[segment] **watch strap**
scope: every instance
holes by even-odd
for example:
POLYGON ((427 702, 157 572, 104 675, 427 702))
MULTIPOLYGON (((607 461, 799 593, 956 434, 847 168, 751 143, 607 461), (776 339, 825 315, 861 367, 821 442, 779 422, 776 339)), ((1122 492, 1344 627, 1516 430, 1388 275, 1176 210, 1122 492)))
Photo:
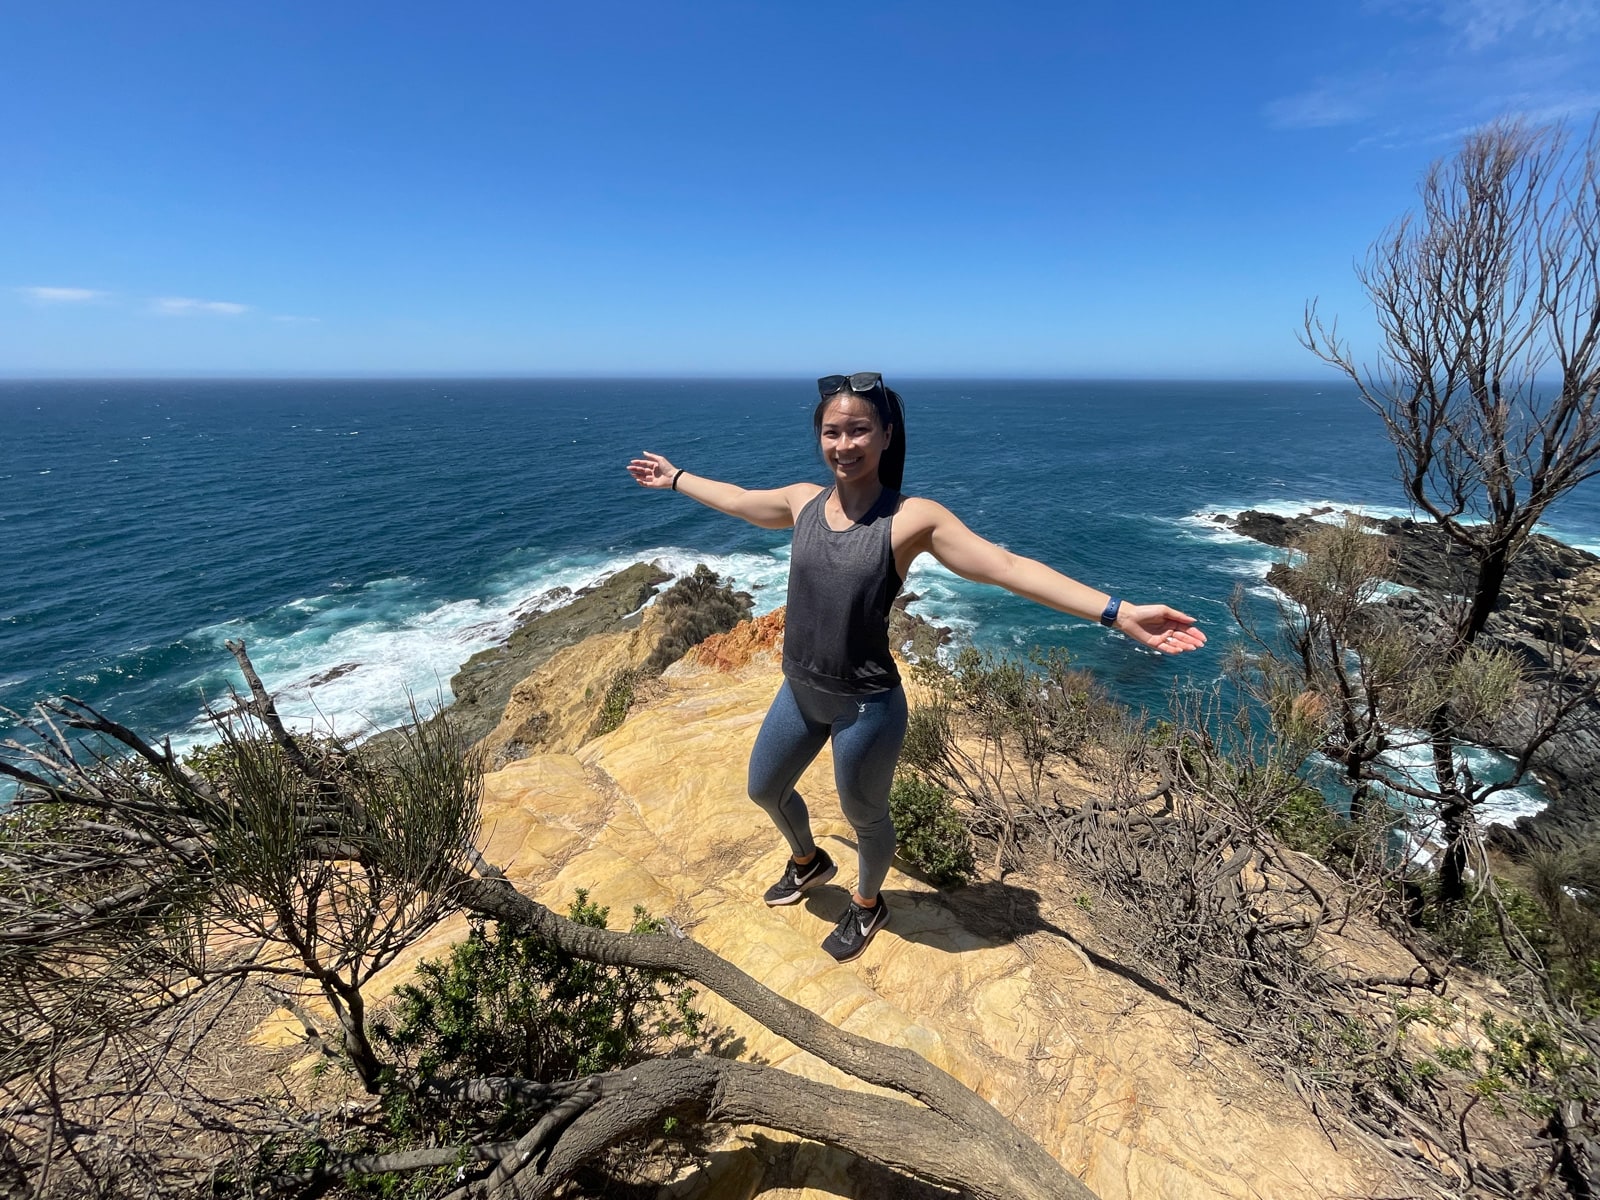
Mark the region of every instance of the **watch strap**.
POLYGON ((1099 623, 1107 628, 1115 627, 1117 618, 1122 602, 1119 597, 1111 596, 1104 610, 1099 617, 1099 623))

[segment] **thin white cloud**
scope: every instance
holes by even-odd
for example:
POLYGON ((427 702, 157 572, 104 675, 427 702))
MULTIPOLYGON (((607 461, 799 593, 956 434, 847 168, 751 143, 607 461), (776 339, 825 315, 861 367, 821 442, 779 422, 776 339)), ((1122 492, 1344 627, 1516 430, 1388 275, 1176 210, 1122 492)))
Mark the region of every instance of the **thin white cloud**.
POLYGON ((1451 31, 1456 46, 1478 51, 1502 42, 1553 39, 1568 41, 1600 32, 1600 0, 1368 0, 1364 7, 1375 14, 1393 15, 1419 23, 1431 23, 1451 31))
POLYGON ((37 302, 49 304, 64 304, 92 302, 106 297, 107 293, 94 289, 71 287, 32 286, 17 289, 20 293, 37 302))
POLYGON ((1264 111, 1269 125, 1280 129, 1320 128, 1354 123, 1370 115, 1371 102, 1366 94, 1371 90, 1353 81, 1347 81, 1342 85, 1321 86, 1302 93, 1280 98, 1267 104, 1264 111))
POLYGON ((234 316, 240 315, 248 311, 250 306, 238 303, 222 301, 212 301, 181 297, 154 298, 152 304, 155 311, 164 315, 184 315, 207 314, 234 316))
POLYGON ((1520 116, 1535 123, 1564 120, 1580 123, 1600 110, 1600 95, 1592 82, 1600 72, 1600 0, 1368 0, 1368 19, 1389 23, 1392 29, 1372 35, 1381 49, 1374 60, 1319 78, 1304 90, 1273 99, 1262 106, 1262 118, 1269 127, 1290 130, 1348 126, 1361 132, 1355 146, 1398 147, 1444 141, 1503 116, 1520 116))
POLYGON ((1600 30, 1600 0, 1460 0, 1439 5, 1439 20, 1454 29, 1469 50, 1479 50, 1522 35, 1537 39, 1583 37, 1600 30))

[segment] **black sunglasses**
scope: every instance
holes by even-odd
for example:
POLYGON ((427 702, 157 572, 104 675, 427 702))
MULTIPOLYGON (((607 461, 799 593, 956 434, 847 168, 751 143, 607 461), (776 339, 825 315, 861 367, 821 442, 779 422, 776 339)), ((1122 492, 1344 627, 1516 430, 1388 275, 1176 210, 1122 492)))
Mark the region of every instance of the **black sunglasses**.
POLYGON ((824 399, 848 391, 862 395, 870 395, 876 392, 881 393, 885 390, 881 374, 877 372, 864 371, 848 375, 830 375, 819 378, 817 382, 820 397, 824 399))

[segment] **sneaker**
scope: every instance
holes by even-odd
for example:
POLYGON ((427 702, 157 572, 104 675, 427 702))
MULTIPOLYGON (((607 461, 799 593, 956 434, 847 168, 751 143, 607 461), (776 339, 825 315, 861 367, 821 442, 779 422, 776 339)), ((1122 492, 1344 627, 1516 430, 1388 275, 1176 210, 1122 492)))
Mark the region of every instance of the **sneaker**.
POLYGON ((875 933, 888 923, 890 914, 885 900, 880 893, 877 903, 870 907, 860 906, 852 899, 846 912, 833 931, 822 943, 822 947, 840 963, 852 961, 863 953, 875 933))
POLYGON ((788 861, 782 878, 764 893, 764 902, 771 907, 791 905, 799 901, 804 892, 827 882, 833 878, 838 868, 826 851, 818 847, 815 857, 803 866, 795 863, 791 857, 788 861))

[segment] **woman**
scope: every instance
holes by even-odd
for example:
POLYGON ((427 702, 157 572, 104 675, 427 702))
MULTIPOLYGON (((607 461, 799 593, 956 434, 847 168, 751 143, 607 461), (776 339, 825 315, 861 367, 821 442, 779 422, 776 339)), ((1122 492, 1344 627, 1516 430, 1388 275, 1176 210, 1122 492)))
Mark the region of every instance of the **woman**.
POLYGON ((1132 605, 1081 584, 1035 561, 1011 553, 971 532, 951 512, 932 500, 900 494, 906 445, 901 399, 874 371, 820 379, 814 429, 834 484, 796 483, 772 490, 750 490, 690 473, 649 450, 627 467, 640 486, 672 490, 764 528, 795 528, 784 639, 783 684, 757 736, 749 768, 749 795, 768 812, 793 851, 784 873, 763 897, 769 906, 789 905, 834 876, 837 866, 812 838, 808 815, 794 784, 831 736, 840 804, 858 839, 858 882, 850 906, 822 946, 841 963, 857 958, 890 916, 880 891, 896 845, 888 798, 906 724, 906 702, 887 639, 890 607, 914 559, 927 552, 962 578, 1000 586, 1046 606, 1107 625, 1158 651, 1175 654, 1201 647, 1206 640, 1193 618, 1163 605, 1132 605))

